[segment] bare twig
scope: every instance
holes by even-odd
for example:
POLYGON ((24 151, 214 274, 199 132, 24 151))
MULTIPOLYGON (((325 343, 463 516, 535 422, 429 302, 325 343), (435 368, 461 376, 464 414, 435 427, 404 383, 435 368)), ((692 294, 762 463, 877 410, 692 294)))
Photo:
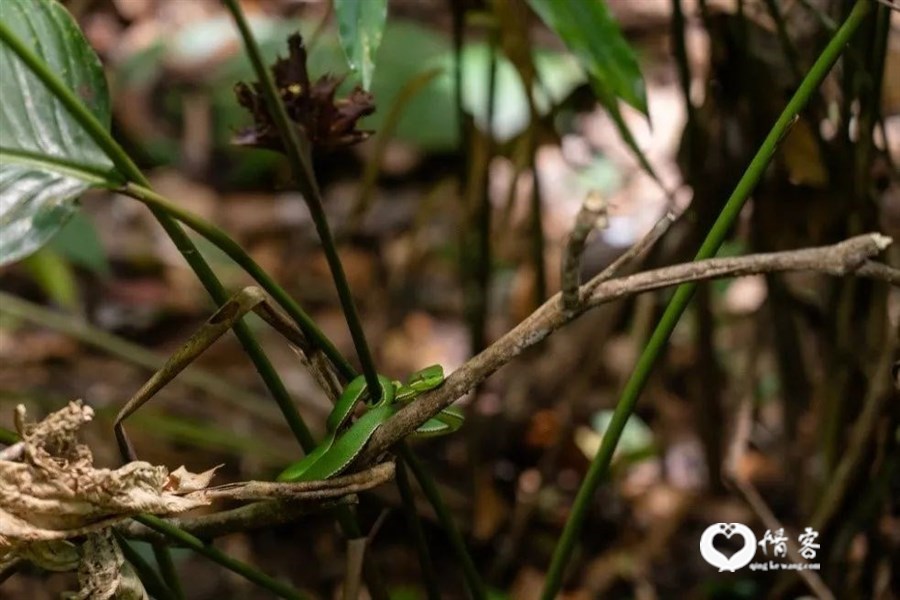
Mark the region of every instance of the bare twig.
POLYGON ((638 242, 621 255, 583 287, 583 294, 587 295, 593 292, 597 286, 615 276, 622 267, 651 248, 668 230, 678 217, 672 210, 667 210, 665 214, 658 220, 647 234, 638 242))
POLYGON ((208 488, 187 494, 186 497, 201 500, 231 500, 244 501, 267 500, 302 501, 320 501, 356 493, 373 488, 390 480, 394 474, 394 463, 387 462, 357 473, 326 480, 290 483, 282 483, 262 481, 249 481, 208 488))
MULTIPOLYGON (((384 463, 364 471, 327 480, 291 483, 280 483, 256 481, 244 482, 202 489, 185 496, 190 498, 218 501, 260 501, 234 509, 201 516, 186 516, 167 519, 169 523, 197 537, 210 538, 235 532, 288 523, 305 514, 321 511, 333 506, 356 502, 354 494, 373 488, 391 479, 394 473, 394 463, 384 463)), ((130 521, 117 527, 118 531, 127 537, 150 541, 165 540, 163 535, 135 521, 130 521)))
POLYGON ((607 203, 603 196, 597 191, 591 191, 584 200, 575 220, 573 228, 569 236, 562 264, 562 302, 564 310, 573 310, 579 302, 579 294, 582 259, 588 235, 596 228, 604 228, 608 225, 607 214, 607 203))
POLYGON ((876 267, 866 260, 882 252, 891 242, 891 238, 875 233, 855 237, 834 245, 783 252, 750 255, 743 257, 711 259, 652 270, 603 282, 583 297, 583 302, 573 311, 563 312, 559 293, 551 298, 518 325, 484 351, 475 356, 448 377, 444 385, 419 397, 416 401, 406 406, 376 431, 361 458, 364 465, 408 435, 426 421, 464 395, 502 366, 590 308, 626 297, 687 282, 783 271, 809 271, 840 276, 854 274, 896 284, 900 271, 886 267, 876 267))
POLYGON ((230 329, 236 326, 244 315, 252 311, 278 331, 292 344, 308 355, 312 352, 311 347, 302 331, 273 305, 259 288, 247 287, 236 294, 220 307, 196 333, 177 351, 168 360, 135 394, 119 412, 114 422, 114 429, 121 454, 128 462, 136 460, 136 454, 128 438, 123 425, 124 420, 138 409, 180 373, 221 336, 230 329))
MULTIPOLYGON (((356 502, 356 496, 345 496, 323 503, 314 501, 310 502, 279 501, 275 500, 252 503, 235 509, 217 512, 210 515, 177 517, 165 519, 167 523, 185 532, 202 539, 210 539, 238 532, 287 524, 306 514, 323 511, 336 506, 342 506, 356 502)), ((176 543, 160 533, 134 520, 116 526, 117 531, 128 538, 152 542, 176 543)))

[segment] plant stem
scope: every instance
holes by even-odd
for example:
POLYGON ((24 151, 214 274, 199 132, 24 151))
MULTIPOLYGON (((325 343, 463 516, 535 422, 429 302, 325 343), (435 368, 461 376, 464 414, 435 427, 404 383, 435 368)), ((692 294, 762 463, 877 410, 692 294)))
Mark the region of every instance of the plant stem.
POLYGON ((404 512, 410 532, 415 541, 419 556, 420 566, 428 600, 440 600, 441 596, 439 591, 438 580, 431 558, 426 537, 415 506, 415 500, 406 470, 406 465, 402 463, 396 466, 395 476, 397 484, 404 506, 404 512))
POLYGON ((144 558, 141 554, 134 549, 128 541, 119 533, 113 530, 113 534, 120 548, 125 559, 131 566, 150 595, 157 600, 180 600, 183 596, 176 598, 175 594, 168 588, 162 578, 144 558))
POLYGON ((315 346, 321 348, 342 375, 350 380, 355 376, 355 371, 349 363, 293 298, 266 273, 246 252, 241 246, 215 225, 184 209, 175 202, 148 188, 130 183, 121 188, 123 193, 142 202, 153 210, 161 211, 188 226, 221 250, 240 266, 283 308, 315 346))
MULTIPOLYGON (((689 302, 697 283, 688 283, 678 287, 643 351, 631 376, 625 386, 611 421, 574 502, 572 511, 553 555, 542 595, 543 600, 550 600, 556 596, 561 588, 564 571, 569 561, 595 491, 608 472, 610 461, 629 417, 657 359, 689 302)), ((712 257, 721 245, 747 199, 764 173, 780 142, 842 52, 845 45, 862 22, 870 7, 870 0, 857 0, 847 19, 828 44, 806 75, 751 162, 697 253, 695 261, 712 257)))
POLYGON ((309 143, 301 139, 296 126, 290 120, 268 68, 265 64, 258 46, 237 0, 222 0, 226 7, 233 16, 262 89, 269 111, 275 122, 285 146, 286 153, 294 176, 307 204, 325 253, 352 338, 373 402, 377 402, 381 394, 374 362, 362 326, 324 210, 321 195, 311 163, 309 143))
POLYGON ((399 452, 405 463, 409 465, 427 498, 434 508, 440 522, 449 540, 452 549, 462 569, 470 595, 476 600, 485 600, 487 596, 486 587, 482 581, 473 561, 467 550, 461 534, 455 524, 449 510, 441 497, 436 485, 425 468, 412 453, 404 443, 399 445, 399 452))
POLYGON ((307 600, 307 596, 291 586, 275 579, 263 573, 251 566, 230 556, 214 547, 168 523, 164 520, 152 515, 144 514, 133 517, 135 520, 152 529, 159 532, 177 543, 185 546, 242 576, 259 586, 270 591, 279 597, 289 600, 307 600))
MULTIPOLYGON (((374 363, 352 296, 323 207, 321 193, 312 167, 308 140, 301 136, 301 131, 291 123, 270 72, 264 62, 254 37, 237 0, 222 0, 232 15, 239 30, 255 72, 261 85, 270 113, 273 117, 285 146, 287 156, 297 183, 306 201, 319 236, 332 274, 368 388, 373 396, 370 402, 377 403, 380 388, 374 363)), ((436 509, 443 504, 437 489, 430 480, 426 469, 420 466, 413 471, 424 490, 430 483, 431 491, 429 498, 436 509)), ((401 445, 404 450, 404 460, 414 458, 413 454, 401 445)), ((452 520, 441 523, 447 527, 452 527, 452 520)), ((368 568, 366 575, 374 574, 374 569, 368 568)), ((348 381, 356 374, 346 373, 348 381)), ((468 559, 464 545, 461 549, 468 559)), ((407 505, 407 510, 415 509, 407 505)))
POLYGON ((161 542, 152 544, 154 554, 161 574, 168 587, 171 591, 173 596, 176 600, 184 600, 185 596, 178 573, 171 555, 169 547, 161 542))

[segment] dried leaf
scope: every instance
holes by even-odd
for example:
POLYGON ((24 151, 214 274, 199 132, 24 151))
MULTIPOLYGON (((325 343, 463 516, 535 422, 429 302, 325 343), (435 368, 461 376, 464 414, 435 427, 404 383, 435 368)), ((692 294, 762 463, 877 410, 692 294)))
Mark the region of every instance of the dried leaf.
POLYGON ((23 556, 37 552, 29 547, 38 542, 67 539, 104 529, 121 520, 142 512, 162 515, 180 512, 208 504, 203 498, 184 498, 181 494, 198 489, 209 482, 215 470, 196 475, 181 468, 170 474, 166 468, 139 461, 129 463, 118 469, 94 469, 90 448, 77 442, 76 431, 93 418, 93 410, 76 400, 35 425, 24 425, 24 407, 17 407, 16 421, 23 445, 20 462, 0 459, 0 552, 15 551, 23 556))
POLYGON ((183 465, 169 474, 169 479, 165 487, 165 491, 183 494, 204 489, 208 487, 216 471, 223 465, 220 465, 201 473, 197 474, 189 472, 183 465))
MULTIPOLYGON (((356 86, 347 98, 335 100, 336 91, 344 78, 324 75, 311 85, 307 67, 307 54, 302 38, 299 34, 294 34, 288 39, 289 53, 288 58, 279 58, 272 68, 276 86, 291 121, 300 128, 313 147, 328 149, 355 144, 368 138, 372 132, 355 129, 359 119, 375 112, 373 96, 356 86)), ((236 144, 269 149, 284 152, 284 146, 263 94, 261 85, 256 82, 251 85, 239 82, 234 89, 238 103, 250 112, 254 120, 254 126, 241 131, 234 140, 236 144)))

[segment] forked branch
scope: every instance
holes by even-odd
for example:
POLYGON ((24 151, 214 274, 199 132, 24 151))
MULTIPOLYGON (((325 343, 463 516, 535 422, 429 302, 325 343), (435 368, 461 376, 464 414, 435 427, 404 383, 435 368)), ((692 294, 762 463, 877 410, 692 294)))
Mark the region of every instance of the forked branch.
POLYGON ((601 282, 598 286, 593 280, 582 286, 581 303, 571 310, 563 309, 560 294, 555 295, 513 329, 450 375, 442 386, 419 397, 416 402, 407 405, 376 431, 361 458, 361 464, 365 464, 407 436, 426 421, 467 393, 502 366, 555 331, 590 309, 612 301, 642 293, 688 282, 752 275, 769 272, 808 271, 839 276, 852 275, 869 278, 900 286, 900 270, 868 260, 886 249, 892 240, 878 233, 869 233, 829 246, 732 258, 716 258, 661 268, 601 282))

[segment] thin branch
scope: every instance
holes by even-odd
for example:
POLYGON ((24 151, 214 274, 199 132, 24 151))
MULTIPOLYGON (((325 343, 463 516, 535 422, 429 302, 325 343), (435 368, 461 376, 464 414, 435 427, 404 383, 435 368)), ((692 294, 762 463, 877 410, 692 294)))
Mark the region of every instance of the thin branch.
MULTIPOLYGON (((710 259, 652 270, 603 282, 588 294, 574 312, 563 312, 559 293, 547 302, 491 346, 471 359, 448 377, 444 385, 419 397, 416 401, 406 406, 376 431, 362 457, 363 464, 372 460, 473 388, 506 363, 591 308, 637 294, 690 282, 750 275, 769 272, 809 271, 840 276, 853 274, 897 285, 900 278, 900 271, 886 266, 878 266, 866 260, 882 252, 892 240, 880 234, 874 233, 855 237, 834 245, 790 251, 750 255, 743 257, 710 259)), ((582 287, 592 286, 592 281, 582 287)))
POLYGON ((665 214, 658 220, 647 234, 636 244, 632 246, 584 286, 582 295, 590 295, 599 285, 615 276, 621 268, 653 247, 660 238, 667 232, 678 216, 672 210, 667 210, 665 214))
POLYGON ((597 191, 591 191, 585 198, 575 220, 575 223, 567 241, 566 250, 562 264, 562 302, 564 310, 572 310, 579 304, 579 290, 581 283, 582 258, 589 234, 596 228, 604 228, 608 225, 607 214, 607 203, 604 197, 597 191))
POLYGON ((357 473, 331 479, 305 482, 286 483, 262 481, 247 481, 208 488, 187 494, 187 498, 215 501, 227 500, 232 501, 279 500, 292 501, 322 501, 356 493, 370 489, 389 481, 393 476, 395 471, 393 463, 387 462, 357 473))
MULTIPOLYGON (((290 524, 306 514, 318 513, 336 507, 345 507, 356 502, 356 496, 345 496, 325 502, 305 501, 300 502, 272 500, 256 502, 240 507, 211 514, 191 517, 187 516, 164 518, 158 518, 159 521, 190 535, 204 540, 208 540, 234 533, 290 524)), ((159 531, 135 520, 130 520, 116 526, 116 530, 127 538, 151 542, 165 541, 178 546, 191 546, 182 541, 170 538, 159 531)))

